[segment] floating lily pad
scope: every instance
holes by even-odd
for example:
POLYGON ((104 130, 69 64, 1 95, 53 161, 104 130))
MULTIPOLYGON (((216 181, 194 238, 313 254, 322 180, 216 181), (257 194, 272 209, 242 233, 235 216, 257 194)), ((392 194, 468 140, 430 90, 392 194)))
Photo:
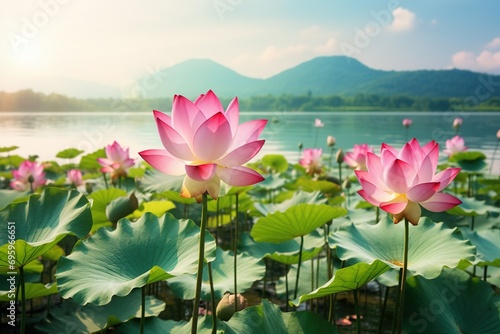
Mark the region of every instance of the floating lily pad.
POLYGON ((407 281, 405 301, 403 332, 436 334, 445 333, 497 333, 500 326, 500 310, 495 306, 494 293, 488 284, 476 278, 472 278, 466 273, 460 270, 445 268, 439 277, 429 280, 421 276, 410 277, 407 281))
MULTIPOLYGON (((469 241, 465 240, 456 228, 452 229, 441 223, 435 223, 427 218, 421 218, 417 226, 409 226, 408 270, 414 275, 421 275, 430 279, 438 276, 444 266, 452 268, 456 267, 462 259, 472 262, 475 258, 475 247, 471 245, 469 241)), ((338 257, 351 263, 364 262, 370 264, 377 260, 383 261, 391 267, 398 269, 402 267, 403 256, 404 222, 395 225, 390 218, 385 218, 375 225, 355 225, 343 226, 337 231, 330 235, 329 243, 332 248, 336 248, 338 257)))
MULTIPOLYGON (((80 304, 93 303, 99 305, 107 304, 114 295, 124 296, 134 289, 150 283, 189 273, 197 272, 199 228, 192 220, 178 220, 168 213, 160 219, 148 212, 136 222, 132 223, 126 219, 120 220, 115 230, 100 229, 87 240, 78 242, 70 255, 60 258, 56 275, 60 293, 65 298, 72 298, 80 304)), ((214 257, 215 242, 212 236, 207 232, 205 239, 206 259, 214 257)))
POLYGON ((290 303, 297 306, 302 302, 310 299, 322 297, 337 293, 358 289, 390 269, 390 268, 386 263, 376 260, 370 264, 364 263, 357 263, 348 267, 336 270, 334 277, 322 286, 311 292, 301 296, 290 303))
POLYGON ((335 218, 341 217, 347 213, 346 209, 339 207, 334 207, 323 204, 319 205, 313 204, 299 204, 291 207, 284 212, 278 211, 259 219, 253 227, 250 235, 258 242, 269 242, 278 243, 290 240, 300 236, 304 236, 310 233, 319 227, 335 218))
MULTIPOLYGON (((211 263, 215 297, 220 300, 226 291, 234 292, 234 255, 217 247, 216 259, 211 263)), ((265 264, 259 259, 243 254, 237 254, 237 276, 238 292, 240 293, 249 289, 255 281, 262 279, 265 273, 265 264)), ((196 275, 185 275, 174 277, 168 280, 168 284, 176 296, 182 299, 194 299, 196 283, 196 275)), ((201 300, 210 300, 210 288, 208 270, 206 264, 203 271, 203 277, 201 295, 201 300)))
POLYGON ((48 186, 40 195, 36 194, 30 196, 28 202, 13 203, 0 211, 0 225, 4 227, 0 231, 0 267, 6 267, 14 270, 31 262, 49 250, 67 235, 72 234, 82 238, 88 234, 92 225, 89 203, 85 196, 75 190, 69 191, 48 186), (10 235, 15 237, 15 268, 10 268, 8 260, 10 235))

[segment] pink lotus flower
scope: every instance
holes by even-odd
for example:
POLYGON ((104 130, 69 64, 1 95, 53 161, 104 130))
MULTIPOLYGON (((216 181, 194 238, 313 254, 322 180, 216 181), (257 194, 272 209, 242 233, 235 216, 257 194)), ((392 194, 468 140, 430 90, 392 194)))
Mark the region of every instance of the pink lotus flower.
POLYGON ((372 148, 366 144, 359 145, 354 145, 353 152, 347 152, 344 157, 344 162, 349 166, 358 170, 366 170, 366 156, 368 152, 373 152, 372 148))
POLYGON ((446 140, 446 148, 443 152, 447 154, 450 157, 457 153, 467 151, 468 147, 464 145, 464 139, 459 136, 455 136, 451 139, 446 140))
POLYGON ((402 125, 407 128, 409 128, 410 127, 412 123, 412 119, 405 118, 404 120, 403 118, 402 125))
POLYGON ((363 189, 358 191, 359 195, 372 204, 393 215, 393 222, 397 223, 405 218, 414 225, 418 223, 421 213, 420 205, 430 211, 439 212, 449 210, 462 202, 452 195, 439 192, 449 185, 459 172, 461 168, 448 168, 436 174, 439 155, 439 146, 434 140, 421 147, 417 139, 412 139, 399 151, 386 144, 382 144, 380 157, 373 153, 367 152, 367 171, 356 170, 355 173, 363 189))
POLYGON ((33 191, 42 186, 46 184, 45 173, 43 172, 44 166, 41 164, 27 160, 21 163, 18 170, 12 171, 14 179, 10 184, 12 188, 18 191, 24 191, 31 190, 33 191))
POLYGON ((239 125, 239 114, 238 99, 234 98, 230 103, 225 112, 219 99, 210 89, 206 94, 202 94, 193 102, 182 96, 178 95, 174 96, 171 116, 154 110, 154 114, 161 140, 166 150, 154 149, 139 152, 142 158, 156 169, 164 173, 172 175, 186 175, 183 182, 181 193, 182 197, 194 197, 201 202, 201 195, 206 192, 214 199, 218 199, 220 188, 220 180, 231 186, 245 186, 254 184, 265 180, 260 174, 249 168, 242 166, 255 156, 261 149, 265 141, 258 139, 268 120, 253 120, 239 125))
POLYGON ((107 158, 98 158, 97 160, 100 165, 104 166, 99 170, 104 173, 110 173, 113 179, 127 176, 127 171, 130 167, 134 165, 134 160, 129 157, 129 149, 123 149, 115 140, 112 145, 108 145, 105 149, 107 158))
POLYGON ((75 187, 76 187, 80 186, 84 184, 81 171, 76 169, 72 169, 67 171, 67 178, 66 182, 71 185, 75 187))
POLYGON ((322 149, 320 148, 316 148, 312 149, 306 149, 303 151, 303 155, 301 159, 299 160, 299 164, 306 168, 306 173, 311 174, 319 173, 321 172, 322 162, 321 164, 322 149))
POLYGON ((323 127, 324 125, 324 124, 320 119, 316 118, 315 121, 314 126, 317 127, 323 127))

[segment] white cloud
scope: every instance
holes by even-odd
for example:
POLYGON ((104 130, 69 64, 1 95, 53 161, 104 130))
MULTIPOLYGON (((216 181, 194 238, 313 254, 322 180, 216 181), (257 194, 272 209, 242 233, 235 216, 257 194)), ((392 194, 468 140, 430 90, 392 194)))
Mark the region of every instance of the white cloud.
POLYGON ((477 57, 473 52, 461 51, 457 53, 452 56, 452 67, 471 70, 475 71, 488 72, 494 72, 498 73, 500 70, 500 52, 492 52, 487 50, 483 50, 477 57))
POLYGON ((411 30, 415 26, 416 20, 416 15, 410 11, 401 7, 399 7, 392 11, 393 19, 392 23, 388 26, 388 30, 397 32, 411 30))
POLYGON ((500 47, 500 37, 496 37, 486 45, 488 46, 487 47, 491 49, 499 49, 500 47))

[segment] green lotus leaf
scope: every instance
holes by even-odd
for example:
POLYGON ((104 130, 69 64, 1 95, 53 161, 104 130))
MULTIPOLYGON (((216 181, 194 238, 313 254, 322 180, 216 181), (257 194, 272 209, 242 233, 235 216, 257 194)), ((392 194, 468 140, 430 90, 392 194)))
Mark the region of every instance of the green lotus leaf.
POLYGON ((428 280, 421 276, 416 276, 408 278, 406 287, 403 332, 410 333, 426 333, 430 334, 447 333, 453 334, 468 333, 498 333, 500 326, 500 310, 495 306, 494 293, 490 286, 477 278, 472 278, 466 273, 460 270, 444 268, 440 276, 432 280, 428 280))
POLYGON ((298 298, 290 302, 293 305, 297 306, 301 303, 309 299, 318 298, 341 292, 343 292, 358 289, 390 269, 390 268, 386 263, 376 260, 369 264, 361 262, 348 267, 336 270, 334 277, 317 289, 298 298))
POLYGON ((12 253, 11 236, 15 236, 15 267, 24 266, 49 250, 68 234, 72 234, 82 238, 88 234, 92 225, 89 203, 85 196, 77 191, 60 189, 48 186, 40 195, 36 194, 30 196, 27 202, 13 203, 0 212, 0 226, 4 227, 0 231, 0 267, 8 267, 15 270, 9 266, 8 255, 12 253))
MULTIPOLYGON (((132 291, 129 295, 122 297, 114 296, 109 304, 102 306, 98 306, 90 304, 81 306, 71 301, 63 301, 63 304, 52 308, 48 318, 36 326, 37 333, 102 333, 104 329, 127 321, 134 318, 141 316, 141 293, 140 288, 132 291)), ((165 307, 165 303, 152 296, 146 296, 145 301, 145 313, 146 319, 158 316, 165 307)))
POLYGON ((87 154, 81 157, 80 162, 78 167, 79 169, 92 171, 93 170, 99 170, 102 166, 97 162, 97 158, 104 158, 106 157, 106 153, 104 148, 103 148, 91 153, 87 154))
POLYGON ((277 189, 285 185, 288 180, 279 174, 270 174, 265 177, 265 180, 255 185, 255 188, 258 189, 272 190, 277 189))
POLYGON ((447 211, 448 213, 456 215, 471 216, 485 215, 489 212, 499 212, 500 210, 496 207, 486 204, 485 201, 475 200, 477 199, 467 197, 455 196, 463 202, 461 204, 447 211))
POLYGON ((58 245, 54 245, 54 246, 45 252, 42 256, 45 260, 46 259, 53 261, 58 261, 60 257, 65 255, 65 252, 63 248, 58 245))
POLYGON ((164 192, 154 193, 152 194, 152 198, 155 199, 166 199, 176 203, 186 204, 187 205, 197 203, 195 198, 185 198, 180 196, 180 192, 178 191, 162 191, 164 192))
POLYGON ((323 204, 299 204, 291 207, 284 212, 278 211, 261 218, 256 222, 251 231, 251 236, 258 242, 269 242, 278 243, 290 240, 300 236, 304 236, 310 233, 319 227, 335 218, 341 217, 347 213, 346 209, 339 207, 334 207, 323 204))
MULTIPOLYGON (((228 322, 217 320, 217 333, 235 334, 252 333, 263 333, 267 334, 288 333, 314 334, 323 333, 339 334, 335 326, 329 323, 317 314, 308 311, 294 312, 282 312, 279 307, 264 299, 259 305, 248 307, 242 311, 236 312, 228 322)), ((191 323, 184 321, 177 322, 172 320, 164 321, 157 318, 147 318, 145 322, 144 330, 144 334, 170 333, 183 334, 191 334, 191 323)), ((135 319, 117 327, 116 334, 138 333, 139 329, 139 319, 135 319)), ((197 333, 202 334, 212 334, 212 316, 199 317, 197 329, 197 333)))
MULTIPOLYGON (((247 232, 241 235, 240 250, 256 258, 268 258, 283 264, 297 264, 299 260, 300 242, 300 238, 297 238, 280 243, 259 242, 255 242, 247 232)), ((302 261, 306 261, 316 257, 323 248, 325 242, 324 237, 322 234, 315 230, 304 237, 304 243, 302 253, 302 261)))
POLYGON ((172 191, 180 192, 184 176, 175 176, 162 173, 154 169, 147 169, 141 181, 141 188, 148 192, 162 192, 171 190, 172 191))
MULTIPOLYGON (((427 218, 421 218, 417 226, 409 226, 408 270, 415 275, 421 275, 430 279, 438 276, 444 266, 453 268, 457 266, 461 260, 474 261, 475 257, 475 247, 471 245, 469 241, 465 240, 456 228, 451 229, 442 223, 435 223, 427 218)), ((393 268, 398 269, 402 266, 403 256, 404 223, 394 224, 390 218, 385 218, 375 225, 354 225, 344 226, 330 235, 329 242, 331 248, 335 247, 339 258, 350 263, 362 262, 371 263, 376 260, 381 260, 393 268)))
MULTIPOLYGON (((168 213, 160 219, 148 212, 136 222, 132 223, 126 219, 119 220, 116 230, 111 231, 103 228, 98 230, 95 235, 84 241, 79 241, 70 255, 60 258, 56 275, 60 293, 65 298, 72 298, 80 304, 93 303, 99 305, 103 305, 109 302, 114 295, 124 296, 134 289, 150 283, 189 273, 193 274, 197 271, 199 228, 192 220, 178 220, 168 213)), ((206 260, 212 256, 215 250, 215 242, 212 236, 207 232, 205 239, 206 260)))
POLYGON ((123 218, 133 213, 138 207, 138 200, 134 192, 132 192, 126 196, 120 197, 113 200, 107 205, 105 210, 106 216, 108 220, 115 224, 117 223, 119 219, 123 218))
MULTIPOLYGON (((58 292, 56 284, 52 283, 45 285, 41 283, 25 283, 26 292, 25 292, 26 300, 50 295, 55 294, 58 292)), ((0 291, 0 301, 9 301, 13 299, 9 294, 9 291, 0 291)))
MULTIPOLYGON (((326 257, 305 261, 301 262, 301 268, 297 295, 304 295, 312 291, 329 280, 326 257)), ((288 279, 288 294, 291 299, 295 294, 296 277, 298 265, 290 265, 287 275, 280 277, 276 285, 276 292, 281 299, 285 301, 286 299, 286 283, 288 279)))
POLYGON ((93 223, 92 232, 96 231, 99 228, 105 226, 111 226, 112 224, 108 219, 106 212, 106 207, 114 200, 127 195, 126 191, 121 189, 115 188, 111 188, 107 189, 103 189, 93 192, 87 197, 92 200, 92 208, 91 208, 93 223))
POLYGON ((7 147, 3 146, 5 147, 0 147, 0 153, 10 152, 11 151, 15 150, 20 147, 18 146, 11 146, 7 147))
POLYGON ((170 201, 151 201, 147 202, 143 202, 132 214, 127 217, 132 218, 138 219, 147 212, 150 212, 159 217, 163 216, 166 212, 175 208, 175 204, 170 201))
POLYGON ((255 208, 265 216, 274 212, 279 211, 283 212, 295 205, 300 204, 326 204, 326 198, 319 191, 315 192, 295 191, 292 198, 289 199, 277 204, 272 203, 268 204, 265 204, 258 202, 254 204, 255 208))
MULTIPOLYGON (((228 291, 234 293, 234 257, 232 253, 217 248, 215 261, 211 262, 214 292, 215 298, 220 299, 228 291)), ((249 289, 255 281, 260 280, 264 277, 265 271, 265 266, 262 260, 245 254, 237 254, 237 278, 238 292, 241 293, 249 289)), ((168 280, 169 286, 177 297, 187 300, 195 299, 196 275, 186 275, 174 277, 168 280)), ((210 288, 208 270, 208 266, 204 266, 201 297, 202 300, 210 300, 210 288)))
POLYGON ((6 190, 2 189, 1 191, 0 189, 0 209, 2 209, 16 200, 28 195, 28 192, 24 192, 13 190, 6 190))
POLYGON ((340 189, 339 185, 327 180, 315 180, 308 176, 303 176, 296 179, 295 182, 288 184, 287 187, 289 189, 301 189, 308 192, 319 191, 323 193, 338 193, 340 189))
POLYGON ((472 243, 476 248, 477 250, 476 261, 473 263, 480 266, 489 266, 500 267, 500 230, 496 229, 489 229, 477 231, 473 231, 465 227, 460 229, 462 235, 472 243))
POLYGON ((57 153, 56 156, 58 158, 71 159, 76 157, 85 151, 74 148, 67 148, 69 149, 65 149, 57 153))
POLYGON ((279 154, 268 154, 264 156, 263 156, 261 160, 263 166, 266 170, 268 168, 274 171, 274 172, 281 173, 285 172, 288 168, 288 162, 284 156, 279 154))

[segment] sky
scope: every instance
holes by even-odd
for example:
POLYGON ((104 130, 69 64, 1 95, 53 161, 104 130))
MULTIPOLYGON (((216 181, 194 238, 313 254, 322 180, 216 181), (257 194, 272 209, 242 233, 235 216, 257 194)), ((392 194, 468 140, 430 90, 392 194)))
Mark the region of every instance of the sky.
POLYGON ((123 0, 52 0, 22 1, 0 0, 0 90, 12 91, 33 86, 37 77, 61 77, 115 86, 124 85, 147 74, 193 58, 211 59, 243 75, 258 78, 267 78, 310 59, 321 56, 346 55, 357 59, 371 68, 387 70, 406 70, 459 68, 482 72, 500 74, 500 1, 496 0, 364 0, 350 1, 320 0, 185 0, 181 1, 165 0, 133 1, 123 0))

